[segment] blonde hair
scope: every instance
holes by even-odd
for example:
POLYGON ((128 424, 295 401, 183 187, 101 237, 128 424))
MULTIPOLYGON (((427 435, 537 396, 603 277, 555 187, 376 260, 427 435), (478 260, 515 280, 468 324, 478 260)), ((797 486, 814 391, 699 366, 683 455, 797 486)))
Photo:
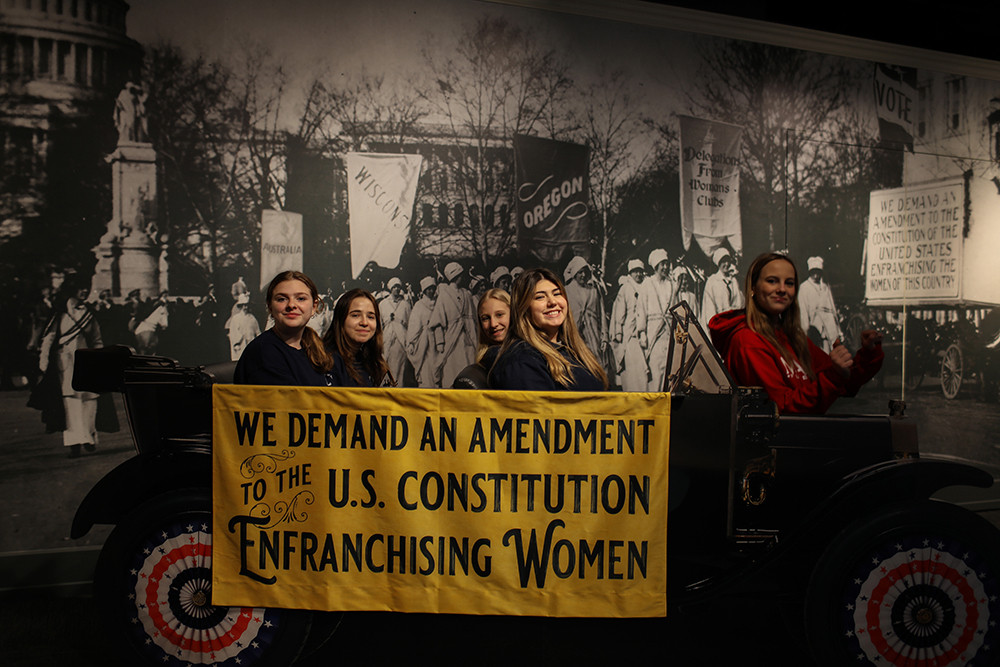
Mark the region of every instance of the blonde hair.
POLYGON ((505 290, 498 288, 493 288, 488 290, 480 297, 477 307, 478 339, 478 347, 476 355, 476 363, 480 362, 488 349, 494 343, 488 336, 482 325, 480 318, 482 314, 482 309, 487 300, 491 299, 500 301, 508 306, 508 315, 510 314, 511 298, 509 293, 505 290))
MULTIPOLYGON (((781 253, 772 252, 763 254, 754 259, 748 270, 745 282, 746 306, 746 322, 748 327, 770 343, 790 366, 794 365, 795 360, 784 345, 779 344, 771 317, 758 306, 754 297, 757 282, 764 267, 774 261, 782 260, 792 265, 796 286, 799 282, 797 269, 794 263, 788 256, 781 253)), ((810 378, 815 378, 811 363, 811 356, 808 344, 808 338, 801 326, 798 302, 798 289, 796 289, 788 307, 777 318, 778 326, 785 334, 800 364, 810 378)))
MULTIPOLYGON (((303 328, 301 344, 311 364, 316 370, 324 373, 329 371, 333 368, 334 360, 327 350, 320 336, 311 327, 307 326, 303 328)), ((318 290, 314 282, 306 275, 300 271, 288 270, 276 275, 269 284, 266 291, 266 301, 269 311, 275 289, 281 282, 296 280, 306 285, 313 300, 314 308, 319 300, 318 290)))
MULTIPOLYGON (((557 383, 565 387, 570 386, 573 380, 572 369, 573 364, 563 356, 552 342, 536 328, 531 319, 530 308, 536 285, 543 280, 551 281, 565 297, 565 288, 561 280, 549 269, 537 268, 525 271, 516 278, 512 286, 512 310, 507 337, 501 346, 498 358, 518 341, 524 341, 540 352, 545 360, 550 374, 557 383)), ((562 344, 568 349, 572 357, 602 382, 604 389, 608 387, 607 375, 597 358, 579 333, 567 302, 566 315, 559 334, 562 344)))

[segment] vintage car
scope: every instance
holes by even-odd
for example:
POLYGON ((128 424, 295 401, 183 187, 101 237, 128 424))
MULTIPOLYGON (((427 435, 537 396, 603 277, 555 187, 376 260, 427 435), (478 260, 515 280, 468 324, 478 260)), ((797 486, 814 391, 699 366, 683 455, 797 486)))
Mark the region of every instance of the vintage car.
MULTIPOLYGON (((903 414, 852 416, 780 416, 761 388, 737 387, 685 303, 672 309, 673 329, 666 388, 671 393, 667 601, 671 615, 724 596, 759 596, 782 601, 820 665, 988 665, 1000 661, 1000 532, 982 517, 959 506, 930 499, 943 488, 957 485, 989 487, 993 477, 972 465, 919 456, 915 427, 903 414)), ((222 608, 211 605, 211 384, 230 381, 233 366, 185 368, 166 358, 135 355, 125 347, 78 351, 74 383, 80 389, 122 392, 137 454, 107 474, 85 497, 73 521, 72 536, 81 537, 95 524, 115 525, 100 554, 94 590, 115 643, 129 653, 127 664, 288 664, 323 643, 335 630, 339 614, 285 609, 222 608), (247 624, 251 614, 264 623, 247 624)))

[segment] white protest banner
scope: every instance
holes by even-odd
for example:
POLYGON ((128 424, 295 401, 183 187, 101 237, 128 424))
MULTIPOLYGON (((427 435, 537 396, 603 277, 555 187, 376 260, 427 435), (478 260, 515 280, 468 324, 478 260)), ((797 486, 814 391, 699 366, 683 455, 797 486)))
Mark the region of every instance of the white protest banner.
POLYGON ((739 181, 741 162, 741 127, 709 120, 680 115, 680 175, 682 239, 687 250, 693 237, 708 257, 727 240, 736 252, 742 249, 741 221, 739 203, 739 181))
POLYGON ((892 305, 959 297, 962 271, 964 211, 964 178, 950 179, 871 192, 866 257, 866 301, 871 304, 892 305))
POLYGON ((301 271, 303 266, 302 214, 273 210, 263 210, 261 216, 261 253, 260 286, 263 291, 274 276, 281 272, 289 270, 301 271))
POLYGON ((346 160, 348 184, 349 225, 350 229, 352 276, 356 278, 371 261, 385 268, 396 268, 409 231, 414 204, 417 184, 423 157, 418 155, 362 153, 347 153, 346 160))

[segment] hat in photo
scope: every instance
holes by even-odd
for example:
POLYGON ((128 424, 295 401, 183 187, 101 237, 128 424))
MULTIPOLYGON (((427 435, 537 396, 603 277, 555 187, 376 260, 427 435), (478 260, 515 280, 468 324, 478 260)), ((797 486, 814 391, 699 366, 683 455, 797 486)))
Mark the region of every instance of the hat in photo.
POLYGON ((427 288, 436 284, 434 279, 430 276, 426 276, 420 280, 420 284, 421 292, 426 291, 427 288))
POLYGON ((524 272, 524 267, 516 266, 511 269, 510 274, 512 279, 516 279, 518 275, 524 272))
POLYGON ((807 259, 807 266, 809 271, 818 270, 822 271, 824 267, 824 261, 822 257, 818 256, 814 256, 807 259))
POLYGON ((455 262, 449 262, 445 267, 443 272, 446 279, 450 281, 463 272, 463 267, 459 263, 455 262))
POLYGON ((580 256, 574 256, 567 265, 564 271, 564 281, 569 281, 582 269, 588 266, 587 260, 580 256))
POLYGON ((712 254, 712 260, 715 265, 719 266, 724 259, 729 258, 732 262, 732 256, 729 250, 725 248, 721 247, 715 250, 712 254))
POLYGON ((505 276, 510 276, 510 272, 507 267, 503 266, 498 266, 490 275, 490 282, 494 284, 501 278, 505 276))
POLYGON ((641 259, 629 259, 627 267, 627 273, 631 273, 636 270, 644 270, 645 267, 641 259))
POLYGON ((390 291, 393 287, 398 286, 402 287, 402 281, 397 277, 392 277, 388 282, 387 286, 390 291))
POLYGON ((648 258, 648 264, 655 269, 661 262, 668 260, 668 254, 664 249, 658 248, 651 252, 648 258))

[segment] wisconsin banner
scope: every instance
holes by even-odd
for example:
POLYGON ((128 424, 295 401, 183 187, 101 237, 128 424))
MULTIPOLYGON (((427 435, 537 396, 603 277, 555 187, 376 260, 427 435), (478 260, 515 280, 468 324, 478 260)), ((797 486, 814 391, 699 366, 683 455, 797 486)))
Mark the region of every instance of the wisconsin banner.
POLYGON ((261 252, 260 289, 264 290, 272 278, 280 272, 288 270, 303 270, 302 214, 272 210, 263 210, 261 216, 261 252))
POLYGON ((517 217, 518 245, 521 251, 533 256, 544 264, 556 264, 565 258, 577 255, 588 256, 590 248, 588 146, 521 135, 516 135, 514 139, 516 190, 515 210, 517 217))
POLYGON ((873 93, 879 125, 880 144, 892 147, 901 146, 913 152, 914 122, 917 114, 916 103, 916 69, 876 64, 873 79, 873 93))
POLYGON ((682 237, 685 249, 689 249, 692 237, 708 257, 727 240, 734 251, 742 251, 741 220, 739 202, 739 182, 741 162, 741 147, 742 127, 680 115, 680 181, 682 237))
POLYGON ((368 263, 372 262, 385 268, 396 268, 409 231, 414 205, 417 184, 423 157, 418 155, 362 153, 347 153, 346 160, 348 183, 348 197, 352 276, 357 278, 368 263))
POLYGON ((256 607, 592 617, 649 617, 666 615, 666 529, 670 395, 655 393, 502 392, 450 390, 262 387, 214 385, 212 603, 256 607))

